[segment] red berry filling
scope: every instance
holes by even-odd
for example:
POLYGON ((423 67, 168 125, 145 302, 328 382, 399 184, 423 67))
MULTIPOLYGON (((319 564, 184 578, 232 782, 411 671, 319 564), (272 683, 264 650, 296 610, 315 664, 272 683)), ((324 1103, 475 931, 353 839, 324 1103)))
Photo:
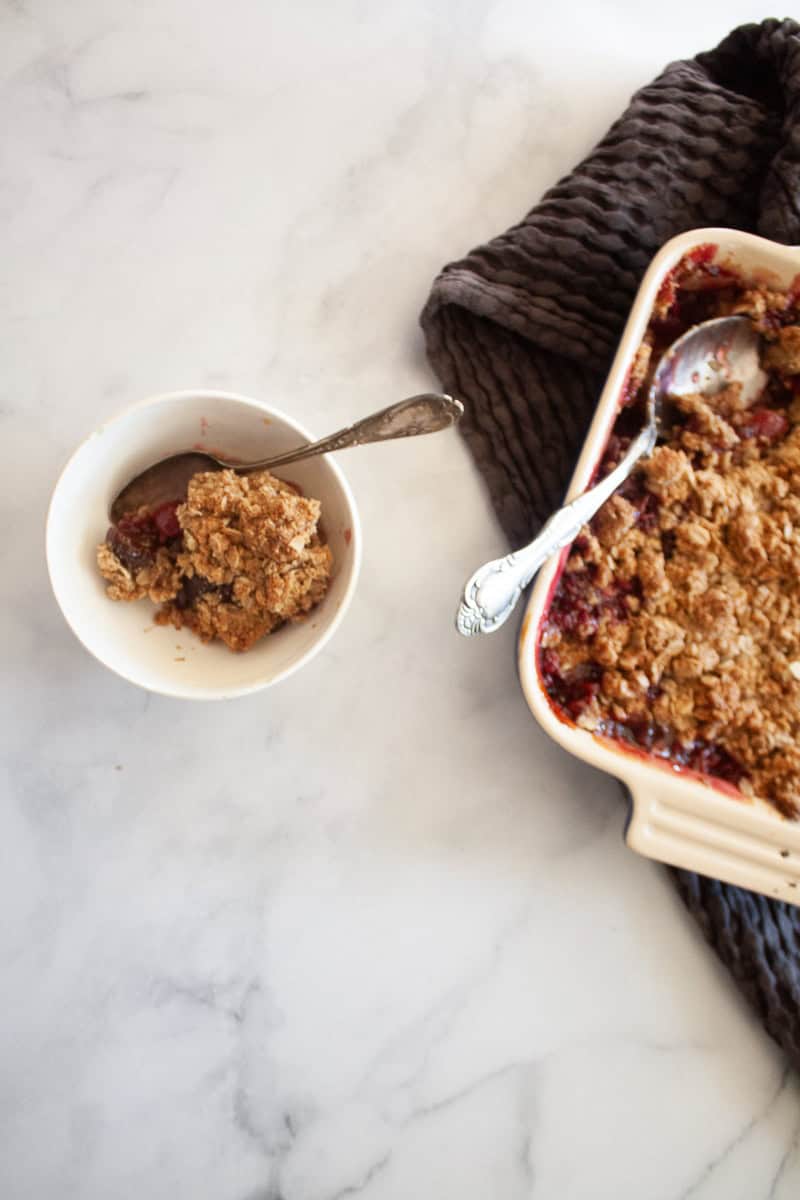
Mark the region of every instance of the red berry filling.
POLYGON ((180 537, 182 532, 177 516, 177 511, 180 501, 166 502, 155 509, 151 514, 151 519, 157 530, 162 545, 174 538, 180 537))
POLYGON ((233 592, 231 584, 217 585, 200 575, 195 575, 191 577, 183 576, 181 587, 175 598, 174 603, 177 608, 182 611, 195 607, 197 601, 201 596, 209 593, 218 592, 223 603, 228 603, 232 600, 233 592))
POLYGON ((784 437, 789 429, 789 420, 784 412, 766 408, 757 408, 747 412, 745 421, 738 429, 739 435, 743 438, 762 438, 769 442, 777 441, 784 437))
POLYGON ((682 742, 669 728, 654 721, 646 715, 635 715, 624 721, 607 720, 600 723, 596 731, 617 740, 640 748, 657 757, 665 758, 679 766, 685 767, 700 774, 714 776, 737 786, 746 775, 745 769, 730 753, 718 744, 698 739, 688 743, 682 742))
POLYGON ((557 705, 572 719, 576 719, 598 693, 602 676, 602 667, 598 664, 590 662, 581 664, 566 674, 562 674, 557 652, 546 649, 541 652, 540 664, 543 681, 548 692, 557 705))
POLYGON ((154 561, 158 548, 180 538, 182 534, 176 511, 181 501, 165 502, 151 512, 127 514, 107 530, 106 541, 117 558, 130 570, 135 571, 149 565, 154 561))

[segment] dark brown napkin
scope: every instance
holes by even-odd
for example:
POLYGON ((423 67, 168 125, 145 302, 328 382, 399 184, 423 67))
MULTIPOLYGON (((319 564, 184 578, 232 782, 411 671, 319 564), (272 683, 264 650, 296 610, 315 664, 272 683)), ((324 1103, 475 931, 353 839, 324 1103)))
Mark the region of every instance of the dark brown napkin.
MULTIPOLYGON (((445 388, 464 399, 468 408, 461 426, 511 544, 527 542, 562 497, 639 283, 652 256, 667 239, 686 229, 714 225, 750 230, 783 243, 800 243, 800 24, 774 19, 737 28, 715 50, 669 65, 655 81, 635 94, 629 107, 589 156, 513 228, 445 268, 436 280, 421 319, 430 360, 445 388)), ((683 899, 769 1031, 800 1067, 800 910, 685 871, 673 873, 683 899)))

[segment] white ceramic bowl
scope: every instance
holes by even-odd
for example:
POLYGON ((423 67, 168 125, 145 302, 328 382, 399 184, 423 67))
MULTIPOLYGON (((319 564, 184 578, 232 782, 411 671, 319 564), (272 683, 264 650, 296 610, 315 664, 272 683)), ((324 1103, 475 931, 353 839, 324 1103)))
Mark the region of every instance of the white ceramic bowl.
POLYGON ((288 625, 265 638, 246 653, 235 654, 217 642, 205 646, 189 631, 153 625, 154 606, 147 600, 120 604, 109 601, 95 562, 95 548, 107 533, 109 505, 124 484, 149 464, 187 448, 205 449, 247 461, 285 451, 312 438, 302 426, 276 409, 240 395, 213 391, 184 391, 157 396, 125 410, 90 435, 69 460, 55 488, 48 515, 46 541, 48 566, 53 590, 66 619, 81 642, 100 662, 131 682, 154 692, 190 699, 221 699, 252 692, 280 681, 311 659, 332 636, 352 599, 360 567, 361 531, 355 501, 340 468, 328 456, 316 457, 275 471, 276 475, 298 483, 305 494, 322 501, 322 525, 333 554, 333 581, 323 601, 303 622, 288 625))
MULTIPOLYGON (((631 809, 626 831, 627 845, 644 855, 794 903, 800 903, 800 822, 788 821, 764 802, 747 800, 741 794, 590 733, 560 719, 549 702, 539 673, 536 649, 541 624, 569 550, 565 550, 542 569, 531 594, 522 625, 519 644, 519 672, 524 693, 534 715, 548 733, 574 755, 620 778, 631 794, 631 809)), ((569 500, 582 492, 590 483, 616 417, 633 356, 645 332, 657 293, 666 275, 687 252, 700 245, 716 245, 715 261, 729 261, 744 278, 786 290, 800 279, 800 250, 737 231, 713 228, 690 231, 668 242, 653 260, 640 287, 568 491, 569 500)))

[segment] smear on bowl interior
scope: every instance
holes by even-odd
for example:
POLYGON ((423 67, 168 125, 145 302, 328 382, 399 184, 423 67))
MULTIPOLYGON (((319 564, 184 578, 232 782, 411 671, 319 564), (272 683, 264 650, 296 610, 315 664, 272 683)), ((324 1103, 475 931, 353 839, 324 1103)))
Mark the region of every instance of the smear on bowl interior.
POLYGON ((264 470, 241 476, 231 470, 198 473, 190 481, 186 500, 163 504, 154 510, 142 508, 119 519, 97 550, 97 562, 111 601, 149 600, 160 606, 155 618, 157 624, 189 628, 206 643, 218 637, 230 650, 245 651, 286 622, 301 620, 323 599, 331 579, 332 553, 320 535, 321 502, 299 494, 296 488, 264 470))
POLYGON ((800 308, 797 295, 748 284, 731 266, 714 262, 715 247, 701 247, 684 258, 662 286, 600 467, 601 476, 619 461, 643 420, 643 402, 661 354, 684 331, 701 320, 732 314, 746 314, 761 335, 766 386, 753 405, 743 407, 739 385, 726 387, 714 396, 674 398, 666 414, 663 441, 580 533, 572 547, 540 630, 539 675, 560 718, 737 789, 746 796, 758 795, 788 817, 800 816, 800 308))

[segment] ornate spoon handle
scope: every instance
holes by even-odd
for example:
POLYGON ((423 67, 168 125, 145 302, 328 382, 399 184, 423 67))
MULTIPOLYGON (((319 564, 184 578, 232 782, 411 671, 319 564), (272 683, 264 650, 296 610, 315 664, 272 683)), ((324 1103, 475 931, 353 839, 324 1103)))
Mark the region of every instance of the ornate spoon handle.
POLYGON ((420 394, 394 404, 320 440, 270 458, 247 464, 247 469, 262 469, 288 464, 312 456, 370 443, 431 433, 441 430, 457 422, 464 410, 460 401, 444 394, 420 394))
POLYGON ((657 436, 655 425, 649 423, 634 440, 620 463, 599 483, 554 513, 545 524, 536 538, 526 546, 502 558, 491 561, 479 568, 468 580, 456 617, 457 631, 467 637, 494 631, 502 625, 512 613, 524 589, 551 555, 571 542, 583 526, 628 476, 638 460, 652 451, 657 436))

